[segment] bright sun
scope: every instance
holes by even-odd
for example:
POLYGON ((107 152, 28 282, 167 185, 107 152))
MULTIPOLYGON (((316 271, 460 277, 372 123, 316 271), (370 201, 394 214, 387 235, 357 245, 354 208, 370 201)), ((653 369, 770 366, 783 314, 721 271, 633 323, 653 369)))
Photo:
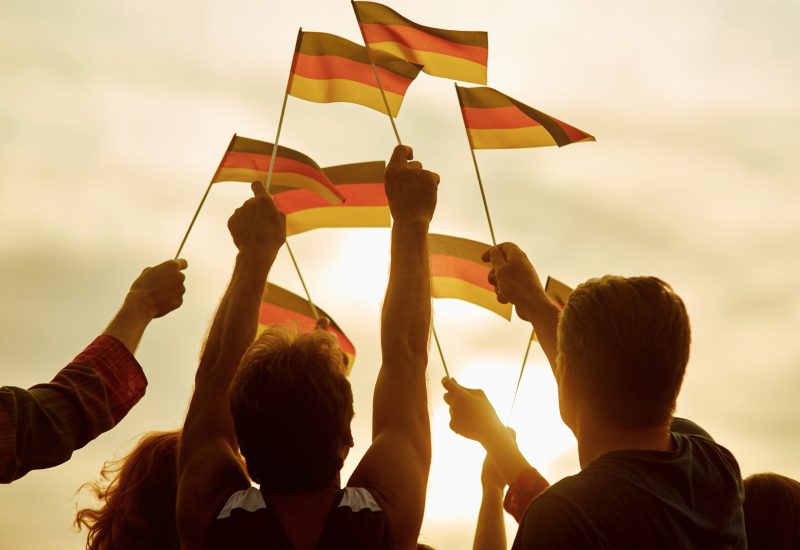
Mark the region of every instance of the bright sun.
MULTIPOLYGON (((519 445, 529 462, 552 482, 568 473, 578 471, 561 462, 570 462, 568 457, 576 455, 574 438, 559 417, 556 383, 542 352, 535 348, 531 353, 510 424, 516 431, 519 445)), ((431 403, 433 454, 425 518, 447 521, 454 521, 469 517, 477 517, 481 495, 479 476, 485 453, 480 445, 455 434, 449 428, 449 410, 441 398, 443 390, 431 384, 431 403)), ((507 421, 520 364, 494 364, 490 371, 485 363, 472 362, 465 365, 454 375, 462 385, 484 390, 503 421, 507 421)))

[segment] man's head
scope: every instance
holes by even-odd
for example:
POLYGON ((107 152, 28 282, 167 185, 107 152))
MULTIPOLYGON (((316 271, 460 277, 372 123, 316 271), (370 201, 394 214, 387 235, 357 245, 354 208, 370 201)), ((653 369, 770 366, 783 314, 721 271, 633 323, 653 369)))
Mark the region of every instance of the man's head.
POLYGON ((626 428, 639 428, 664 424, 670 421, 689 357, 690 335, 689 320, 683 303, 668 284, 655 277, 631 277, 606 276, 585 282, 573 291, 562 313, 558 330, 559 367, 558 372, 561 413, 566 423, 572 427, 576 408, 581 407, 614 425, 626 428))
POLYGON ((342 356, 334 336, 322 330, 315 330, 310 333, 298 335, 282 327, 273 327, 264 332, 256 341, 245 356, 232 385, 230 400, 237 438, 251 478, 260 483, 263 489, 285 492, 300 492, 327 487, 334 483, 352 442, 350 423, 354 413, 351 387, 343 372, 342 356))

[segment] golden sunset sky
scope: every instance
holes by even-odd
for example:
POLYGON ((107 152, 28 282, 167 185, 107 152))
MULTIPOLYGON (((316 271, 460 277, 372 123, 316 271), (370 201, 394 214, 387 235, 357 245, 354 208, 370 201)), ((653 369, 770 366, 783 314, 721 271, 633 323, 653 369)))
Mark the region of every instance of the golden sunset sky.
MULTIPOLYGON (((800 337, 800 159, 800 5, 791 0, 557 1, 397 0, 390 5, 411 19, 429 26, 490 32, 489 86, 597 136, 597 142, 566 147, 477 152, 498 239, 519 242, 543 276, 552 275, 572 286, 603 274, 656 275, 670 282, 686 302, 693 328, 692 354, 677 413, 695 420, 738 457, 744 475, 769 470, 800 478, 800 337)), ((139 270, 172 256, 232 133, 273 141, 298 26, 361 41, 349 3, 344 0, 158 2, 5 0, 0 6, 0 384, 25 387, 47 380, 104 329, 139 270)), ((142 432, 175 428, 183 422, 202 339, 231 270, 235 251, 224 224, 248 193, 249 185, 232 183, 215 186, 183 253, 189 264, 184 307, 150 326, 137 355, 150 381, 147 395, 115 429, 95 440, 58 468, 32 473, 0 491, 0 549, 82 549, 86 537, 71 527, 76 507, 93 502, 78 486, 97 477, 104 460, 125 455, 142 432)), ((351 377, 356 401, 355 447, 344 469, 350 473, 369 443, 371 395, 379 364, 378 321, 388 268, 388 229, 329 230, 290 238, 313 299, 336 319, 355 344, 359 355, 351 377)), ((421 74, 409 90, 398 121, 400 133, 426 167, 441 173, 439 207, 431 230, 489 242, 489 234, 452 82, 421 74)), ((471 304, 437 300, 435 320, 450 370, 462 384, 485 388, 502 418, 506 418, 530 328, 516 318, 510 323, 471 304)), ((479 503, 482 448, 451 433, 439 383, 444 370, 432 352, 429 369, 434 454, 422 541, 442 550, 470 548, 479 503)), ((388 158, 395 143, 387 117, 354 104, 315 104, 289 98, 281 143, 306 153, 323 166, 388 158)), ((574 438, 559 421, 555 386, 540 348, 533 349, 511 423, 529 460, 552 481, 579 471, 574 438)), ((270 280, 299 293, 301 288, 287 255, 282 251, 270 280)))

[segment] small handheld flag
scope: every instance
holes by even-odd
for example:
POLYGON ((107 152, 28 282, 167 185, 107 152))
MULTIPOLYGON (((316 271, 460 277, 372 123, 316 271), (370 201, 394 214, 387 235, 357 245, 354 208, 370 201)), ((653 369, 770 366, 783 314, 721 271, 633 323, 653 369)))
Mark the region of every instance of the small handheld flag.
POLYGON ((491 88, 485 87, 468 88, 456 86, 464 122, 472 149, 497 149, 538 147, 555 145, 561 147, 572 143, 586 141, 595 141, 594 137, 574 127, 526 105, 491 88))
MULTIPOLYGON (((300 152, 280 145, 275 156, 272 180, 274 185, 286 188, 306 189, 319 195, 332 203, 341 203, 345 198, 312 159, 300 152)), ((275 147, 270 143, 235 135, 223 158, 219 169, 212 180, 212 183, 228 181, 249 182, 266 180, 275 147)))
POLYGON ((386 6, 375 2, 355 1, 353 6, 366 43, 372 51, 385 52, 422 66, 422 70, 430 75, 480 84, 487 83, 488 47, 488 33, 480 31, 457 31, 423 26, 413 22, 386 6))
POLYGON ((374 70, 365 47, 335 35, 326 33, 300 31, 291 71, 288 93, 295 97, 317 103, 348 102, 362 105, 393 117, 398 115, 406 91, 419 72, 421 67, 389 54, 378 52, 371 57, 375 64, 374 70), (381 96, 381 84, 385 92, 386 104, 381 96))

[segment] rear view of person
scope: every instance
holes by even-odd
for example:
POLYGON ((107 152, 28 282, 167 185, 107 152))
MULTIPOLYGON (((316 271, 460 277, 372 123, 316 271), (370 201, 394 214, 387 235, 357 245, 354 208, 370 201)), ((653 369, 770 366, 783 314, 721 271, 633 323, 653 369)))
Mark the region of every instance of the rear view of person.
POLYGON ((101 472, 102 481, 88 485, 94 495, 101 503, 101 507, 81 509, 76 516, 75 527, 88 529, 86 550, 144 550, 157 548, 163 550, 179 550, 175 512, 177 485, 177 456, 180 431, 146 433, 130 453, 120 460, 106 463, 101 472))
POLYGON ((393 218, 390 274, 381 323, 382 364, 373 394, 373 441, 345 487, 340 489, 339 472, 353 443, 349 425, 353 415, 352 391, 344 373, 343 356, 334 337, 319 329, 299 336, 280 327, 267 330, 254 342, 258 312, 268 272, 285 238, 285 221, 260 183, 253 183, 254 195, 230 218, 229 229, 239 251, 230 284, 213 321, 197 373, 195 389, 185 423, 179 458, 178 526, 183 549, 223 548, 340 549, 415 549, 423 515, 431 449, 425 373, 431 310, 427 242, 428 227, 435 209, 438 177, 411 159, 411 149, 398 145, 386 170, 386 192, 393 218), (251 487, 250 478, 261 485, 259 489, 251 487), (247 464, 240 464, 239 448, 247 464))
MULTIPOLYGON (((550 301, 526 255, 516 246, 506 242, 489 250, 483 260, 493 263, 489 278, 501 302, 514 304, 519 317, 532 323, 557 379, 560 415, 577 439, 581 471, 550 486, 541 478, 523 515, 513 548, 746 548, 742 507, 743 491, 739 467, 731 453, 713 441, 707 433, 693 423, 672 417, 689 356, 690 328, 684 304, 668 285, 655 277, 605 277, 590 280, 575 289, 562 312, 550 301)), ((481 391, 465 389, 446 379, 453 430, 482 443, 507 482, 537 473, 528 466, 481 391)))
POLYGON ((748 550, 786 550, 800 548, 800 482, 782 475, 771 473, 762 473, 749 476, 744 481, 745 494, 744 511, 748 546, 748 550))

